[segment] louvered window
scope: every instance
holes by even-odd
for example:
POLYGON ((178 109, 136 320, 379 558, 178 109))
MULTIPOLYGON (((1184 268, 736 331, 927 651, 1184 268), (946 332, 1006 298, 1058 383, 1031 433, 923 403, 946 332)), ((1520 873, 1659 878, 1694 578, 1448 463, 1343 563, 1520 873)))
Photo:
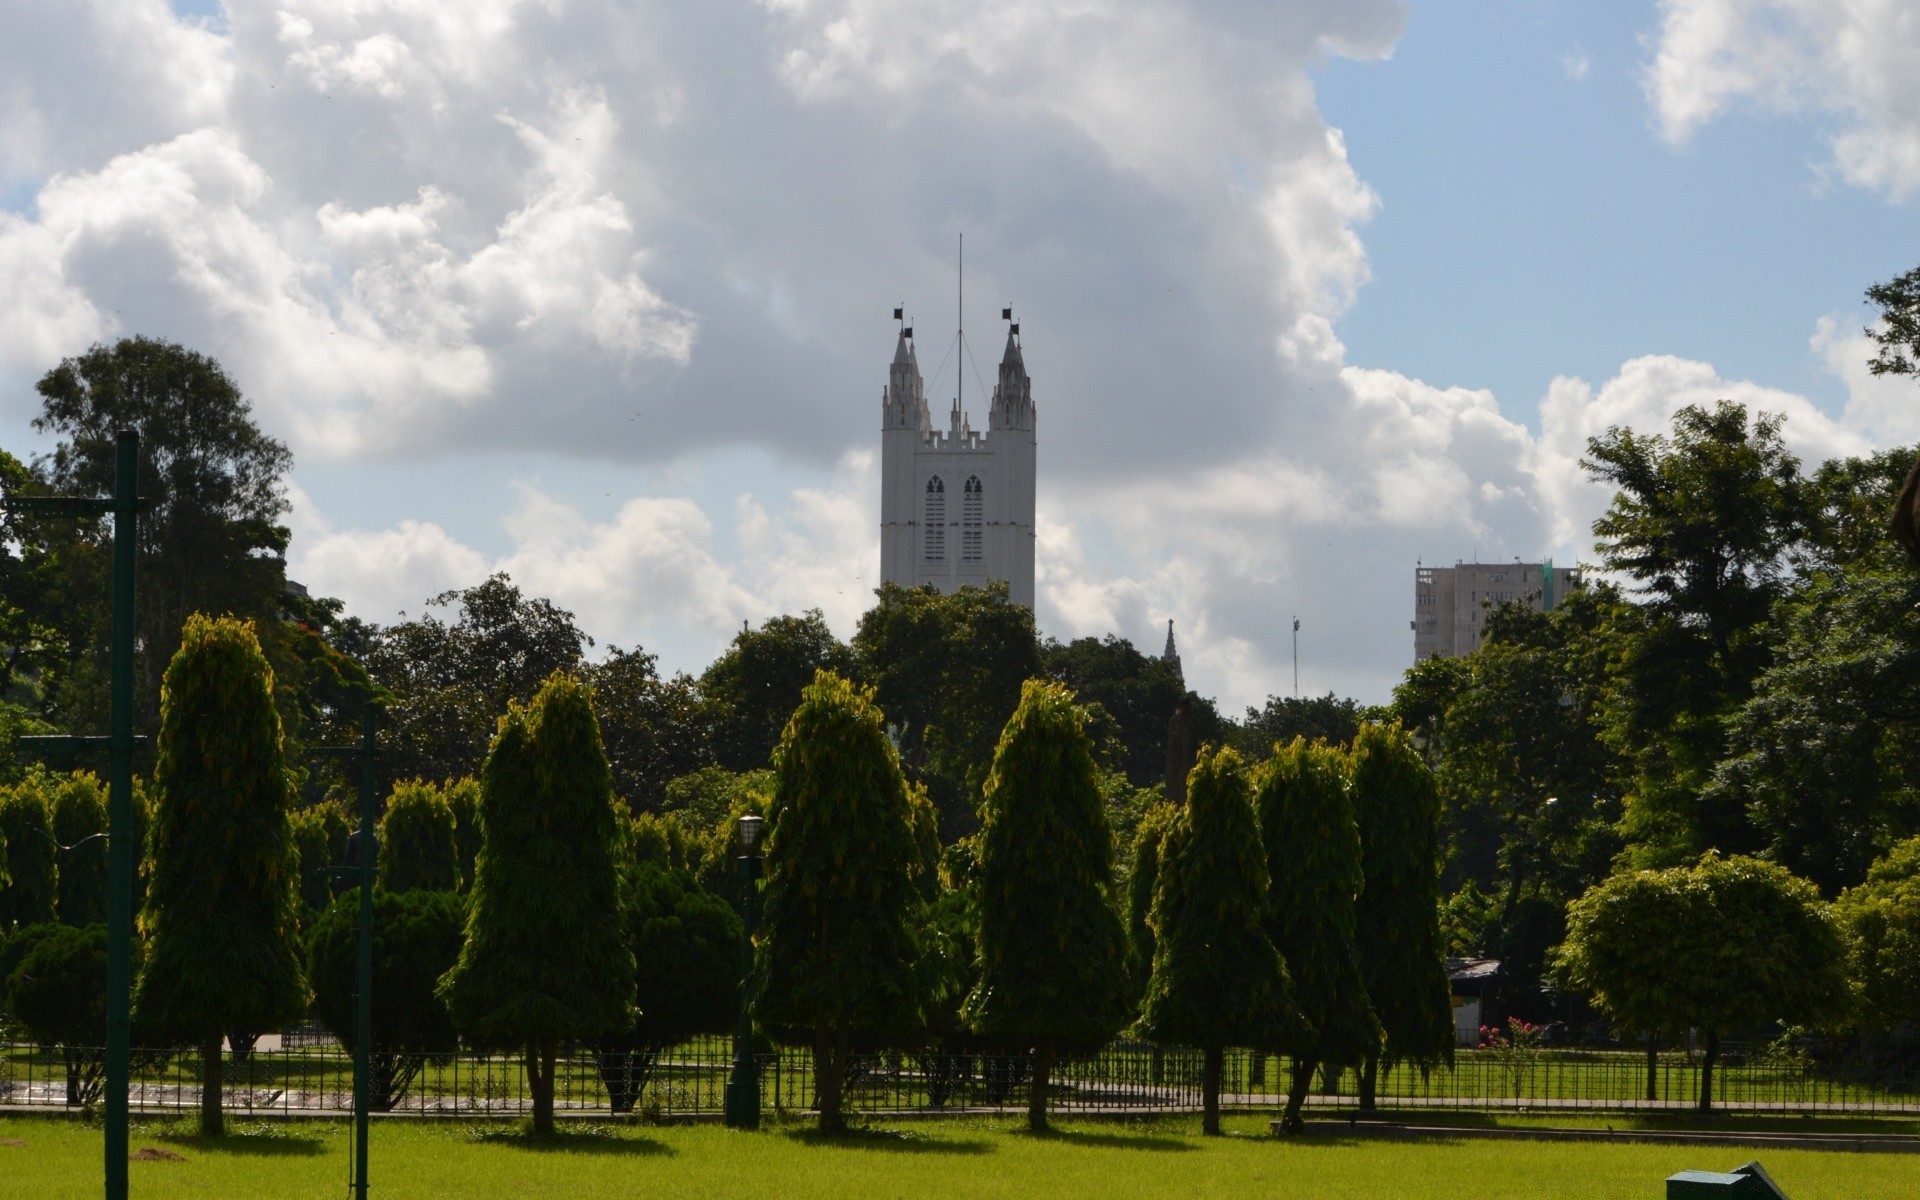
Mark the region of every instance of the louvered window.
POLYGON ((945 561, 945 539, 946 519, 943 481, 936 476, 929 480, 926 491, 923 527, 924 560, 931 562, 945 561))
POLYGON ((963 562, 977 563, 983 560, 983 487, 977 476, 970 476, 964 485, 962 528, 962 538, 963 562))

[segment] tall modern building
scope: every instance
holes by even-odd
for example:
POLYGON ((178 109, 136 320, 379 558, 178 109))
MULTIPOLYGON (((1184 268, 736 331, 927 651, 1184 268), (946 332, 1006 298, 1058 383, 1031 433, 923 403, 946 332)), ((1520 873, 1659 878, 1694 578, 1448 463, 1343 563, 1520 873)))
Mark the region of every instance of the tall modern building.
POLYGON ((1535 611, 1547 611, 1583 582, 1579 568, 1556 567, 1551 563, 1524 563, 1517 561, 1510 563, 1457 563, 1453 568, 1416 567, 1415 616, 1411 626, 1415 636, 1416 662, 1437 656, 1458 657, 1472 652, 1480 647, 1486 615, 1495 605, 1518 600, 1535 611))
POLYGON ((996 580, 1006 581, 1012 600, 1031 608, 1034 601, 1036 414, 1021 349, 1019 325, 1011 323, 984 431, 974 430, 956 392, 945 431, 934 428, 909 326, 902 325, 883 398, 881 529, 881 580, 907 587, 930 585, 947 592, 996 580))

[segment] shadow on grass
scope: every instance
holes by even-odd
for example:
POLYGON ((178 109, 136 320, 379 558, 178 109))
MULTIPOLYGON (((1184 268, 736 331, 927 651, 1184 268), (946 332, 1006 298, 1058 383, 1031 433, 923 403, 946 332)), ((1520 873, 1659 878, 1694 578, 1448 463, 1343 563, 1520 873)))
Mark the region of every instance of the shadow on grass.
POLYGON ((677 1153, 670 1145, 648 1138, 631 1136, 605 1128, 560 1130, 548 1135, 538 1135, 524 1128, 506 1129, 477 1129, 470 1132, 470 1140, 479 1143, 538 1153, 555 1153, 600 1156, 644 1157, 671 1156, 677 1153))
POLYGON ((820 1148, 906 1154, 951 1155, 981 1155, 995 1152, 993 1144, 985 1140, 936 1138, 913 1132, 872 1128, 855 1128, 839 1134, 827 1133, 811 1128, 786 1131, 783 1136, 807 1146, 820 1148))
POLYGON ((1173 1136, 1141 1132, 1127 1133, 1073 1129, 1053 1128, 1044 1132, 1036 1133, 1023 1129, 1016 1131, 1015 1135, 1041 1142, 1050 1142, 1107 1149, 1128 1149, 1164 1152, 1193 1151, 1200 1148, 1190 1140, 1173 1136))
POLYGON ((157 1140, 169 1146, 197 1149, 200 1153, 263 1157, 308 1157, 322 1155, 326 1150, 325 1139, 297 1134, 277 1127, 264 1126, 211 1137, 190 1130, 162 1131, 155 1135, 157 1140))

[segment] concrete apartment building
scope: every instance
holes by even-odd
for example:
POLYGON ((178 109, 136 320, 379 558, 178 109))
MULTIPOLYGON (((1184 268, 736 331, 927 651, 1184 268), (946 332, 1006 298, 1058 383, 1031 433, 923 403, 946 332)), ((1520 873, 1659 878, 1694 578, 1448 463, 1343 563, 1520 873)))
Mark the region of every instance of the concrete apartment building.
POLYGON ((1582 583, 1582 572, 1576 567, 1556 567, 1551 563, 1524 563, 1517 561, 1506 563, 1458 563, 1452 568, 1416 566, 1416 611, 1411 627, 1414 634, 1416 662, 1437 656, 1458 657, 1472 652, 1480 647, 1485 620, 1492 606, 1518 600, 1536 611, 1546 611, 1582 583))

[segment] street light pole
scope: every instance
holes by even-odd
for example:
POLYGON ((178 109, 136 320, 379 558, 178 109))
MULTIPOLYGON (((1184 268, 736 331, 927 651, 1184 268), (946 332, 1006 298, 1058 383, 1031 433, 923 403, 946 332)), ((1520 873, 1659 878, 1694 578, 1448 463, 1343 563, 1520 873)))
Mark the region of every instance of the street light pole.
POLYGON ((762 818, 751 814, 739 818, 737 825, 742 852, 737 861, 739 882, 743 899, 742 961, 739 1025, 736 1035, 733 1067, 726 1088, 725 1125, 738 1129, 758 1129, 760 1115, 760 1085, 758 1065, 753 1053, 750 990, 753 965, 753 936, 757 929, 758 915, 757 883, 760 863, 756 843, 764 822, 762 818))

